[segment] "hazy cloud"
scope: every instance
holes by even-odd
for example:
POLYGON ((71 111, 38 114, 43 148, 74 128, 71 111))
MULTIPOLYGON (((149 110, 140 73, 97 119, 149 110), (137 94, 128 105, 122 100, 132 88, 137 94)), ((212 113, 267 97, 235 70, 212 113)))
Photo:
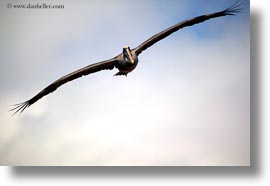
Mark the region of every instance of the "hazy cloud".
MULTIPOLYGON (((244 11, 241 15, 216 19, 178 32, 149 49, 140 56, 140 62, 136 70, 126 77, 112 77, 117 71, 105 71, 79 79, 65 85, 33 105, 22 114, 12 117, 8 110, 10 105, 30 98, 54 80, 72 71, 92 63, 112 57, 121 52, 124 45, 133 47, 157 32, 181 20, 228 7, 233 1, 182 1, 178 0, 172 1, 100 1, 50 1, 54 3, 64 3, 65 10, 48 10, 6 9, 6 1, 1 1, 0 22, 1 26, 0 81, 1 85, 0 104, 0 164, 5 165, 249 165, 250 96, 249 21, 249 8, 248 1, 244 2, 244 11)), ((27 3, 31 1, 18 1, 27 3)))

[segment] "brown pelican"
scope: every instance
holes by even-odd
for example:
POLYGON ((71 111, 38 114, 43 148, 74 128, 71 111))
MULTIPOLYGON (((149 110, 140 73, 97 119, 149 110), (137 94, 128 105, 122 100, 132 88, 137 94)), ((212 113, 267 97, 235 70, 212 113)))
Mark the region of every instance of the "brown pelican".
POLYGON ((138 63, 138 57, 142 52, 156 43, 182 28, 194 25, 209 20, 209 19, 221 17, 229 15, 234 15, 239 12, 241 12, 239 1, 237 1, 231 6, 225 10, 209 14, 199 16, 176 24, 154 35, 145 41, 135 48, 132 49, 128 46, 124 47, 122 53, 108 60, 107 60, 92 64, 66 75, 60 78, 45 88, 36 95, 30 99, 22 103, 14 105, 16 107, 10 110, 11 111, 15 110, 14 115, 18 112, 22 113, 25 109, 43 97, 54 91, 59 87, 68 82, 83 76, 103 70, 111 70, 115 67, 120 71, 114 75, 126 75, 135 69, 138 63))

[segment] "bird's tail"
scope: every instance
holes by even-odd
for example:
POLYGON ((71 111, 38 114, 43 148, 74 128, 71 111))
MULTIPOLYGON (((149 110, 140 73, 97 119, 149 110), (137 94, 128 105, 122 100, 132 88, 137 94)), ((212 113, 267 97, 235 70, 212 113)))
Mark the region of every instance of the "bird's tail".
POLYGON ((127 76, 128 72, 126 73, 127 72, 122 72, 120 71, 113 76, 119 76, 123 75, 127 76))

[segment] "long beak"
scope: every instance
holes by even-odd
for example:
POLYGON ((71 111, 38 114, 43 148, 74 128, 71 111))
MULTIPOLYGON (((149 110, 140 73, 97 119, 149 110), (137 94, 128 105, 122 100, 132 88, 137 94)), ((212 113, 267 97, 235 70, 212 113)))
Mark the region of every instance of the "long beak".
POLYGON ((134 60, 131 54, 130 50, 127 49, 126 52, 127 52, 129 61, 133 64, 134 64, 134 60))

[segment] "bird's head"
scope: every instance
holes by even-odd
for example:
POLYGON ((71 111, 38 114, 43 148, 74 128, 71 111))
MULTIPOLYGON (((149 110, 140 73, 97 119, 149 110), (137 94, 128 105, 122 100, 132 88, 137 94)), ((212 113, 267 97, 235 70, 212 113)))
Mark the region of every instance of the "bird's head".
POLYGON ((134 62, 135 62, 131 52, 131 50, 129 46, 125 46, 124 48, 123 46, 123 52, 124 58, 127 58, 130 63, 134 64, 134 62))

